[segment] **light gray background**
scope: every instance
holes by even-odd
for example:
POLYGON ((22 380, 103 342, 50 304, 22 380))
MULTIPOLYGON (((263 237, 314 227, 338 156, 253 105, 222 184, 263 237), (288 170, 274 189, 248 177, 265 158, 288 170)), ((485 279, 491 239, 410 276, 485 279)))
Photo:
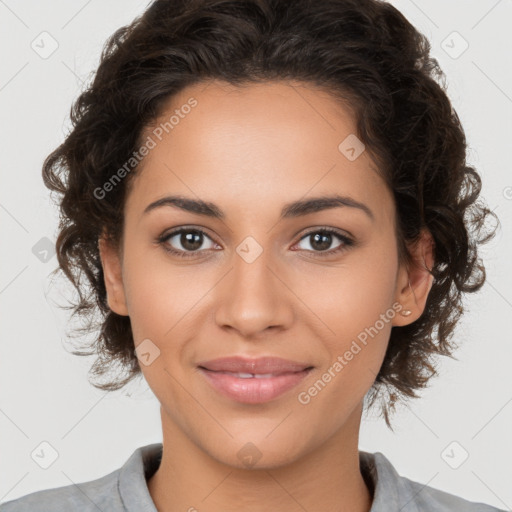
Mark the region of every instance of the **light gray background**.
MULTIPOLYGON (((44 263, 32 251, 44 236, 55 242, 58 216, 40 176, 43 158, 61 143, 69 127, 68 115, 71 104, 98 65, 100 51, 108 36, 142 12, 148 2, 138 0, 36 1, 0 0, 1 68, 0 78, 1 144, 0 228, 2 244, 0 274, 1 341, 0 348, 0 503, 35 491, 98 478, 122 465, 137 446, 162 440, 158 403, 144 381, 108 396, 87 383, 87 371, 92 360, 67 354, 65 332, 68 315, 54 304, 63 304, 71 289, 62 278, 51 287, 48 276, 57 263, 55 255, 44 263), (30 456, 45 440, 58 451, 58 459, 47 469, 42 469, 30 456), (58 42, 58 49, 45 60, 31 48, 32 42, 50 49, 50 38, 39 35, 45 30, 58 42)), ((432 43, 433 50, 448 78, 450 97, 464 125, 470 148, 469 161, 484 177, 483 197, 500 218, 502 226, 494 241, 483 250, 489 278, 481 293, 466 300, 469 309, 455 336, 462 345, 456 354, 459 360, 441 359, 439 376, 419 398, 394 416, 395 435, 376 416, 363 421, 359 449, 383 452, 404 476, 470 499, 510 510, 512 506, 512 430, 511 339, 509 322, 512 315, 512 178, 510 156, 512 133, 512 78, 510 61, 512 8, 511 0, 415 0, 396 0, 392 2, 432 43), (452 469, 441 455, 453 441, 451 459, 457 461, 465 449, 470 457, 457 469, 452 469), (457 31, 470 46, 462 53, 464 41, 452 32, 457 31)))

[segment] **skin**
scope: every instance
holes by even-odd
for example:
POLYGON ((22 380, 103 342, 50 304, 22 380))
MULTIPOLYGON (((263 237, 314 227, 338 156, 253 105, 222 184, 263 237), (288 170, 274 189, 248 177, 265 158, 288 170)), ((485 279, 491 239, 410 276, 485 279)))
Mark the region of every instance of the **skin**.
POLYGON ((135 347, 148 338, 161 352, 148 366, 140 364, 144 377, 160 403, 164 449, 160 467, 147 483, 158 511, 260 512, 268 510, 369 512, 373 497, 359 469, 358 440, 364 398, 382 365, 392 326, 408 325, 422 314, 433 279, 426 269, 433 266, 432 240, 427 232, 410 250, 416 265, 398 265, 394 200, 366 150, 353 162, 338 150, 338 144, 357 129, 352 113, 327 93, 305 83, 271 82, 239 88, 217 81, 192 85, 170 100, 160 120, 166 120, 192 96, 199 102, 148 154, 127 196, 121 252, 101 237, 100 248, 110 309, 131 319, 135 347), (298 387, 269 402, 255 405, 238 403, 217 393, 197 370, 198 362, 235 354, 257 357, 271 355, 308 363, 315 368, 298 387), (298 393, 309 389, 350 346, 360 333, 375 323, 395 302, 412 311, 408 317, 396 313, 308 404, 298 402, 298 393), (350 196, 371 208, 373 220, 360 209, 345 206, 327 209, 295 218, 278 219, 282 207, 288 202, 335 193, 350 196), (213 202, 226 214, 222 221, 166 205, 143 214, 149 203, 172 194, 213 202), (159 244, 157 238, 172 228, 191 225, 207 232, 190 259, 167 254, 164 244, 186 252, 179 235, 159 244), (357 242, 332 255, 323 254, 344 244, 335 234, 322 249, 306 231, 330 226, 357 242), (235 250, 248 235, 254 238, 264 251, 251 264, 235 250), (245 465, 236 454, 249 442, 262 454, 252 467, 245 465))

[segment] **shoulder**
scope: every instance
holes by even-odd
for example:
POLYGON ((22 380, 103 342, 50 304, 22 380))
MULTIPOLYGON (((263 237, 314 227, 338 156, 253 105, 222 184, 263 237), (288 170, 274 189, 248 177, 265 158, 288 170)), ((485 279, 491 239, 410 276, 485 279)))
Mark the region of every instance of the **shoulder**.
POLYGON ((455 495, 412 480, 399 474, 389 460, 380 452, 372 453, 360 451, 360 458, 361 470, 366 478, 374 487, 374 494, 372 507, 370 512, 385 512, 391 508, 407 512, 452 512, 456 511, 473 512, 505 512, 505 511, 483 503, 470 501, 455 495))
POLYGON ((412 495, 414 495, 415 503, 419 510, 427 512, 451 512, 455 511, 474 512, 504 512, 504 510, 479 502, 475 502, 469 501, 461 497, 455 495, 411 480, 405 477, 400 477, 403 486, 409 488, 412 495))
POLYGON ((118 469, 109 474, 97 479, 77 484, 72 484, 60 487, 33 492, 17 499, 0 504, 0 512, 26 512, 30 511, 47 512, 67 512, 73 510, 79 510, 85 512, 103 510, 115 512, 124 510, 120 495, 118 491, 118 478, 120 470, 118 469))
POLYGON ((14 500, 0 504, 0 512, 69 512, 75 510, 82 512, 98 512, 98 510, 112 512, 157 512, 149 492, 146 479, 156 471, 161 459, 163 443, 154 443, 137 448, 123 465, 110 473, 94 480, 35 492, 14 500))

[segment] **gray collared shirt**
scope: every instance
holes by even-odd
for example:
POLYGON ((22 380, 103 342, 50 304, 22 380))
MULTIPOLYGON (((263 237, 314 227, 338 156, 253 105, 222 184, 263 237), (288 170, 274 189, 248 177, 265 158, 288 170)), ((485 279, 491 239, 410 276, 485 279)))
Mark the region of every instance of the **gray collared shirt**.
MULTIPOLYGON (((162 443, 155 443, 137 448, 122 467, 98 479, 78 484, 38 491, 0 505, 0 512, 69 512, 73 511, 88 512, 157 512, 147 486, 147 480, 156 470, 160 463, 162 452, 162 443)), ((370 512, 446 512, 450 511, 473 512, 505 512, 504 510, 480 503, 471 502, 446 492, 410 480, 399 475, 388 459, 380 452, 372 453, 359 451, 361 469, 367 481, 372 482, 374 498, 370 512)))

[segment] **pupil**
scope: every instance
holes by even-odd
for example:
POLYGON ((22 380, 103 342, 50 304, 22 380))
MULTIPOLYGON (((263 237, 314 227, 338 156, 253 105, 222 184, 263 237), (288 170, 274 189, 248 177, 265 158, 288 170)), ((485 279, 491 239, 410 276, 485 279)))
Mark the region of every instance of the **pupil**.
POLYGON ((191 250, 198 249, 201 245, 202 242, 200 233, 193 231, 185 233, 182 233, 180 242, 185 249, 191 250))
POLYGON ((328 249, 331 243, 331 234, 327 233, 322 234, 318 233, 316 233, 313 237, 314 242, 313 240, 312 247, 315 248, 315 245, 317 249, 322 250, 328 249), (318 240, 320 240, 323 239, 323 242, 318 240))

